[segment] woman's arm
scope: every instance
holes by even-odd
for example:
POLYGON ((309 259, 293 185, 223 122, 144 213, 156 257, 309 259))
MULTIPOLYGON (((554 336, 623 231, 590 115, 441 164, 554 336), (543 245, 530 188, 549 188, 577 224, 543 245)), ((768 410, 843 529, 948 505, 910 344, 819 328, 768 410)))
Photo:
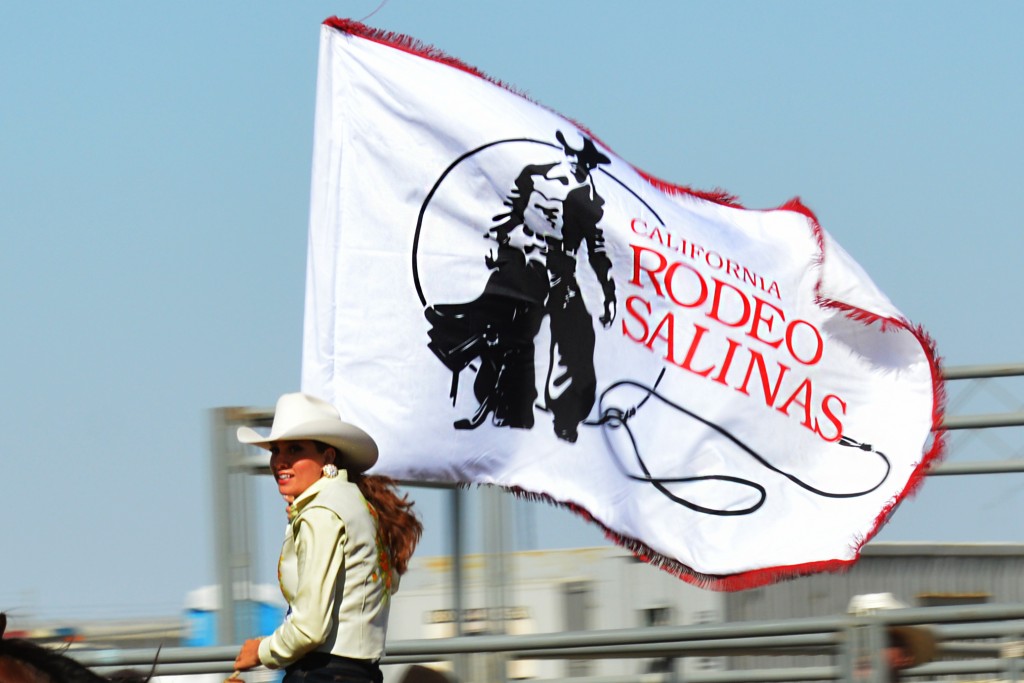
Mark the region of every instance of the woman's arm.
POLYGON ((255 638, 246 640, 236 658, 234 665, 236 672, 246 670, 257 666, 261 663, 259 659, 258 649, 261 638, 255 638))
POLYGON ((258 651, 260 662, 271 668, 280 668, 290 664, 324 643, 333 628, 335 595, 338 584, 344 581, 344 549, 346 538, 344 522, 330 509, 319 507, 313 507, 302 512, 296 521, 293 533, 297 559, 298 586, 290 605, 291 613, 274 633, 260 642, 258 651))

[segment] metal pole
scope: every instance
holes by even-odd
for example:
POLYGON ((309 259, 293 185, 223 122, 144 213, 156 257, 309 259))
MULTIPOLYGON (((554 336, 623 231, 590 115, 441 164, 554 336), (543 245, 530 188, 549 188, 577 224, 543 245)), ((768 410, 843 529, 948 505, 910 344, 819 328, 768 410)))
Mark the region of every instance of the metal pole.
MULTIPOLYGON (((499 487, 488 487, 483 490, 485 501, 485 531, 486 583, 488 630, 488 635, 501 635, 505 633, 504 622, 506 604, 504 599, 505 569, 504 565, 506 558, 504 538, 505 532, 504 504, 503 493, 499 487)), ((505 663, 507 658, 501 653, 492 653, 488 659, 488 680, 494 683, 504 683, 507 677, 505 663)))
POLYGON ((229 457, 225 449, 227 426, 227 408, 218 408, 210 411, 210 455, 212 471, 212 503, 214 522, 214 558, 219 587, 219 610, 217 616, 216 643, 222 645, 235 644, 234 613, 234 604, 232 586, 233 579, 231 561, 231 516, 229 464, 229 457))
POLYGON ((1024 411, 999 413, 956 416, 948 416, 943 419, 942 428, 947 430, 968 429, 976 429, 1018 426, 1024 425, 1024 411))
MULTIPOLYGON (((452 562, 452 594, 454 613, 454 621, 455 633, 457 637, 465 635, 464 622, 465 603, 463 561, 463 505, 464 493, 463 489, 457 487, 452 489, 450 497, 451 507, 450 529, 452 562)), ((468 671, 466 654, 458 654, 453 657, 454 674, 457 681, 464 682, 468 680, 467 675, 468 671)))
POLYGON ((947 380, 976 379, 1024 375, 1024 364, 992 364, 988 365, 958 366, 943 369, 943 378, 947 380))
POLYGON ((937 476, 983 474, 1024 473, 1024 460, 1017 459, 1000 461, 976 461, 955 463, 951 462, 944 462, 928 469, 927 476, 937 476))

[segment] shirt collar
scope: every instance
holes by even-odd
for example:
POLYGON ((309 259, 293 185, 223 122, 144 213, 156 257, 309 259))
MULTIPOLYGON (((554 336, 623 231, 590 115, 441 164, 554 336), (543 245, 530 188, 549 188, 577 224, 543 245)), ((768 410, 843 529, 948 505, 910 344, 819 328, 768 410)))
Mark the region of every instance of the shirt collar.
POLYGON ((294 519, 325 487, 334 483, 348 483, 347 470, 340 469, 336 477, 330 478, 326 477, 322 477, 312 484, 301 494, 293 501, 290 507, 290 518, 294 519))

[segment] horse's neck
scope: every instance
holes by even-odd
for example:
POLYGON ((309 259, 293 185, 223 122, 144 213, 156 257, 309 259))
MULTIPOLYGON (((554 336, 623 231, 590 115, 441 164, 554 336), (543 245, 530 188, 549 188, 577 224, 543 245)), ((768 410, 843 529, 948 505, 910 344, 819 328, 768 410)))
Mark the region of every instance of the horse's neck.
POLYGON ((31 665, 16 659, 6 656, 0 655, 0 680, 4 683, 55 683, 51 678, 31 665))
POLYGON ((0 639, 0 683, 99 683, 109 680, 99 676, 83 665, 62 652, 43 647, 20 639, 0 639))

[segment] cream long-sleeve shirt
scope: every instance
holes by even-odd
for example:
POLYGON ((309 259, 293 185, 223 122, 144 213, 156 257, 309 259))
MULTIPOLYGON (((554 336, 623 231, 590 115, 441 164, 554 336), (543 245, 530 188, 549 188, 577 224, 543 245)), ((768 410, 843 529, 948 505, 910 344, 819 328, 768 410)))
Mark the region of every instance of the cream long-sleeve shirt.
POLYGON ((343 469, 337 477, 319 479, 292 503, 291 519, 282 549, 278 569, 281 590, 289 605, 289 614, 273 634, 261 641, 258 652, 261 663, 271 668, 284 668, 309 652, 318 651, 363 660, 377 660, 383 654, 393 580, 386 553, 378 538, 376 514, 355 484, 349 482, 343 469))

